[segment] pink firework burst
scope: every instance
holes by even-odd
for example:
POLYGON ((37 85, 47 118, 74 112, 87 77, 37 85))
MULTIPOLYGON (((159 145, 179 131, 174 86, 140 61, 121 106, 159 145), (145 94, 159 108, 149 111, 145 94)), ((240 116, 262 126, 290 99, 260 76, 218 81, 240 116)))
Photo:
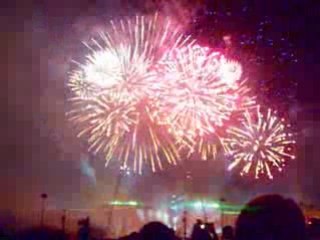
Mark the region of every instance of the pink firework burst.
POLYGON ((160 64, 160 68, 163 72, 162 77, 162 85, 159 84, 158 94, 155 95, 156 114, 161 122, 168 125, 169 129, 178 139, 186 137, 194 140, 196 137, 214 133, 217 126, 222 126, 225 120, 228 120, 231 114, 236 108, 236 104, 238 96, 237 91, 240 85, 240 81, 242 73, 242 66, 237 62, 228 60, 223 54, 195 44, 190 44, 185 47, 176 48, 168 52, 162 60, 160 64))

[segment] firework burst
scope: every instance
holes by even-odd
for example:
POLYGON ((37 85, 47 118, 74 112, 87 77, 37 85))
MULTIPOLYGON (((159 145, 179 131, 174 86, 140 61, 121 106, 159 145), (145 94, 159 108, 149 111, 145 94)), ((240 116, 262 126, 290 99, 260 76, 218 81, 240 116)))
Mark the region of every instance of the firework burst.
POLYGON ((73 93, 81 97, 98 96, 96 95, 107 93, 126 101, 138 101, 151 94, 154 88, 157 88, 157 75, 154 69, 155 65, 167 49, 178 45, 188 41, 180 32, 181 29, 173 24, 168 18, 163 18, 156 14, 151 17, 137 16, 133 19, 129 18, 115 22, 111 21, 108 30, 100 32, 98 36, 90 41, 84 44, 91 53, 87 55, 85 64, 77 62, 78 68, 72 73, 68 84, 73 93))
POLYGON ((171 51, 162 59, 161 64, 163 72, 162 80, 162 84, 159 88, 159 93, 156 97, 156 114, 161 121, 168 126, 170 131, 177 137, 178 141, 183 142, 182 138, 187 138, 189 142, 193 142, 198 136, 203 136, 215 133, 215 127, 221 127, 225 120, 229 119, 231 114, 236 108, 236 104, 238 96, 237 92, 242 72, 241 65, 236 62, 227 60, 221 53, 213 52, 208 49, 195 44, 191 44, 182 48, 177 48, 171 51))
POLYGON ((222 139, 223 145, 227 153, 232 157, 232 161, 228 169, 232 170, 238 167, 240 169, 240 175, 249 175, 251 172, 257 178, 262 175, 266 176, 270 179, 273 179, 273 175, 272 170, 277 169, 278 171, 282 171, 287 161, 295 158, 293 151, 295 143, 296 143, 290 130, 290 125, 285 123, 285 120, 277 117, 273 111, 269 108, 265 113, 257 105, 255 112, 246 111, 240 128, 234 127, 230 127, 227 131, 228 136, 222 139))
POLYGON ((90 81, 85 78, 85 74, 83 71, 77 70, 71 73, 68 83, 68 86, 71 92, 72 92, 73 98, 80 100, 86 100, 93 99, 100 94, 102 90, 101 86, 94 81, 90 81))
POLYGON ((163 18, 156 14, 151 17, 138 16, 132 19, 121 20, 116 22, 111 22, 107 32, 100 32, 99 36, 84 44, 90 52, 83 64, 75 61, 77 68, 71 74, 67 84, 72 95, 69 99, 71 109, 67 114, 70 121, 76 126, 77 136, 88 143, 89 151, 95 154, 105 156, 107 166, 113 160, 120 162, 122 167, 128 167, 141 174, 143 165, 149 165, 153 171, 163 168, 162 160, 174 165, 178 161, 179 155, 175 145, 165 127, 156 123, 150 113, 150 108, 154 107, 149 99, 156 92, 160 85, 156 65, 158 61, 168 49, 185 44, 189 38, 183 38, 180 32, 180 28, 175 26, 168 18, 163 18))

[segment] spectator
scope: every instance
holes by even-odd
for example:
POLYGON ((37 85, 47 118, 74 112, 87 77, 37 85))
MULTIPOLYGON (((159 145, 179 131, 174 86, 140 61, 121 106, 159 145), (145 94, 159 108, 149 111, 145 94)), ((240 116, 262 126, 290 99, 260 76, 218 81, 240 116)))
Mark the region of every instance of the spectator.
POLYGON ((140 232, 140 240, 174 240, 175 238, 174 232, 165 225, 159 222, 151 222, 143 226, 143 227, 140 232))
MULTIPOLYGON (((68 239, 66 235, 59 229, 44 227, 46 228, 32 228, 26 229, 21 232, 19 232, 17 236, 13 239, 26 240, 64 240, 68 239)), ((6 238, 0 238, 2 240, 6 240, 6 238)))
POLYGON ((320 219, 312 218, 308 220, 307 230, 308 232, 309 240, 320 240, 320 219))
POLYGON ((232 226, 225 226, 224 228, 223 226, 222 233, 222 239, 220 240, 234 240, 234 231, 232 226))
POLYGON ((215 231, 214 224, 212 223, 208 223, 204 224, 199 218, 196 223, 194 225, 192 234, 191 239, 194 240, 218 240, 218 237, 215 231))
POLYGON ((246 207, 242 211, 237 220, 235 234, 235 240, 265 240, 269 239, 276 240, 306 240, 306 229, 304 217, 302 212, 296 203, 290 199, 286 199, 279 195, 265 195, 257 198, 248 203, 246 207))
POLYGON ((88 216, 87 218, 79 221, 78 222, 79 227, 78 232, 78 240, 89 240, 90 232, 90 220, 88 216))
POLYGON ((191 236, 191 239, 194 240, 199 239, 201 234, 203 223, 201 219, 197 219, 196 223, 194 224, 191 236))
POLYGON ((219 240, 219 238, 216 232, 214 223, 208 223, 207 226, 206 230, 208 231, 211 238, 211 239, 215 240, 219 240))

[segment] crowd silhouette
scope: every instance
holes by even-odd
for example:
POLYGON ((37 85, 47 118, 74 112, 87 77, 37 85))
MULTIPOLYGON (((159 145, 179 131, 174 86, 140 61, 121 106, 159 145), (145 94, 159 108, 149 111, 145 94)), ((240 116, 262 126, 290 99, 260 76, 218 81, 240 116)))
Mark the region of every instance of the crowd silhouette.
POLYGON ((293 240, 301 240, 306 239, 306 232, 305 219, 301 210, 297 204, 293 200, 284 198, 278 195, 261 196, 248 203, 239 216, 237 221, 235 230, 236 240, 265 240, 269 239, 278 240, 288 239, 293 240))
MULTIPOLYGON (((287 199, 279 195, 266 195, 255 198, 246 205, 240 213, 234 226, 223 226, 220 236, 217 234, 214 223, 204 222, 200 219, 197 220, 193 227, 191 236, 186 237, 189 240, 320 240, 320 221, 316 219, 310 220, 307 225, 301 208, 291 199, 287 199)), ((90 219, 86 218, 78 221, 79 228, 77 236, 68 236, 64 231, 60 230, 45 228, 34 228, 12 235, 6 234, 5 229, 0 229, 0 240, 9 240, 13 239, 30 240, 52 240, 65 240, 69 239, 86 240, 101 240, 107 238, 94 238, 91 234, 90 219)), ((143 226, 139 232, 134 232, 126 236, 120 237, 119 240, 176 240, 180 239, 171 228, 160 222, 150 222, 143 226)))

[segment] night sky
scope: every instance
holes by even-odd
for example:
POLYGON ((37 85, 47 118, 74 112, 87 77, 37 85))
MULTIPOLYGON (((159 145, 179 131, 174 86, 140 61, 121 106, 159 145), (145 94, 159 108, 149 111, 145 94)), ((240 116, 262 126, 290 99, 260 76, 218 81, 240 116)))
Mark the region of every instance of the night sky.
MULTIPOLYGON (((35 206, 39 200, 39 196, 43 191, 49 194, 50 204, 58 208, 92 206, 100 203, 112 194, 117 175, 115 169, 104 169, 103 161, 95 161, 89 156, 85 154, 85 150, 73 136, 72 129, 65 120, 65 83, 72 58, 81 56, 83 47, 80 42, 88 37, 88 33, 92 32, 110 18, 141 10, 146 11, 155 5, 147 1, 85 0, 69 1, 49 0, 44 4, 36 1, 32 4, 28 2, 16 4, 12 2, 1 10, 2 33, 1 44, 4 51, 1 65, 4 85, 1 89, 2 128, 0 172, 0 208, 35 206)), ((320 138, 320 100, 317 81, 320 73, 318 60, 319 48, 318 40, 319 6, 302 0, 282 1, 193 1, 186 6, 195 15, 195 25, 200 24, 202 30, 196 33, 199 39, 209 40, 211 26, 215 24, 212 16, 214 11, 228 13, 232 16, 218 19, 226 19, 219 27, 221 37, 224 33, 249 32, 253 29, 247 22, 259 23, 266 16, 270 19, 272 27, 270 31, 286 33, 294 51, 296 61, 294 65, 284 64, 285 71, 269 61, 270 69, 281 71, 282 76, 270 83, 272 88, 264 95, 265 99, 271 98, 280 105, 285 105, 286 110, 291 114, 299 133, 299 148, 297 161, 290 164, 287 173, 278 177, 272 182, 256 183, 238 178, 222 171, 223 163, 219 160, 215 163, 209 163, 211 171, 205 164, 195 167, 194 163, 154 175, 150 174, 140 177, 128 177, 124 180, 122 193, 144 200, 150 200, 160 193, 169 194, 179 190, 186 171, 193 169, 193 181, 188 188, 196 194, 210 193, 214 197, 226 196, 234 201, 242 202, 256 194, 267 192, 279 192, 286 193, 308 203, 314 203, 320 207, 320 188, 316 185, 320 180, 320 149, 318 145, 320 138), (231 20, 235 14, 235 19, 249 18, 241 24, 235 25, 231 20), (293 91, 294 97, 288 98, 293 91)), ((191 21, 189 16, 180 21, 191 21)), ((191 26, 190 31, 195 28, 191 26)))

